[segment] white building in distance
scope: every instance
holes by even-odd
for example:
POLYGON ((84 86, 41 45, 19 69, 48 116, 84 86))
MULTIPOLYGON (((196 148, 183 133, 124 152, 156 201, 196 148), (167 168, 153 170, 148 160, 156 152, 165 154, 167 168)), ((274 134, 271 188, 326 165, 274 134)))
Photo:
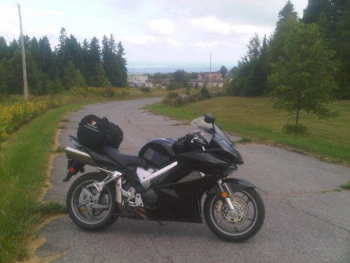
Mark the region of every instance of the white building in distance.
POLYGON ((146 82, 147 79, 148 81, 148 76, 146 75, 134 74, 130 74, 132 75, 128 75, 128 84, 136 87, 143 86, 145 86, 146 82))

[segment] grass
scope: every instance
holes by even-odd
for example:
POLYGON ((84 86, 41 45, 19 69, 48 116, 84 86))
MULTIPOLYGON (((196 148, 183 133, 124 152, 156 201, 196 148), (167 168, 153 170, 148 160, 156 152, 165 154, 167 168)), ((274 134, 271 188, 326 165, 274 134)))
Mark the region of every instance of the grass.
POLYGON ((58 146, 56 146, 58 147, 51 152, 53 153, 63 153, 65 151, 65 147, 64 147, 60 145, 58 146))
POLYGON ((338 118, 327 120, 320 120, 315 116, 302 112, 300 118, 301 124, 306 125, 309 129, 308 134, 302 137, 296 137, 292 135, 287 135, 282 132, 283 126, 287 124, 293 124, 295 120, 295 115, 279 110, 273 108, 271 99, 267 98, 221 97, 189 104, 176 108, 161 104, 157 104, 149 105, 147 108, 156 113, 180 119, 191 120, 208 112, 213 114, 224 130, 232 132, 249 140, 260 142, 273 143, 290 147, 319 156, 329 161, 334 161, 349 165, 350 161, 350 101, 337 101, 330 106, 334 110, 339 111, 340 115, 338 118))
POLYGON ((55 203, 42 204, 38 199, 41 195, 45 184, 49 167, 49 162, 55 135, 57 131, 57 123, 69 112, 79 108, 86 103, 79 103, 52 110, 37 118, 14 134, 10 139, 3 144, 0 153, 0 191, 1 195, 0 210, 0 262, 12 262, 18 260, 22 260, 28 258, 27 249, 28 241, 37 234, 34 226, 41 222, 48 215, 65 212, 65 207, 55 203))
POLYGON ((341 188, 348 190, 350 190, 350 181, 349 181, 343 185, 341 185, 341 188))

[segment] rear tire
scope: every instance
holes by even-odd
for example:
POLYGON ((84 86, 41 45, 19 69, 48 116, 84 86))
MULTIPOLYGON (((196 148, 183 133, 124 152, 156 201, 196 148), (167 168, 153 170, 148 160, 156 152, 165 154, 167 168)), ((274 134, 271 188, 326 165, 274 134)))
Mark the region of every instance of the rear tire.
MULTIPOLYGON (((236 233, 230 233, 226 231, 222 228, 220 228, 219 224, 215 221, 213 213, 214 213, 215 206, 217 202, 221 197, 221 193, 213 194, 208 195, 205 200, 204 207, 204 217, 207 224, 210 229, 214 234, 223 239, 227 241, 234 242, 242 242, 252 237, 259 231, 263 224, 265 216, 265 209, 264 204, 260 196, 257 191, 253 188, 247 188, 238 192, 242 193, 246 192, 245 193, 249 195, 255 201, 257 213, 256 220, 254 220, 253 225, 248 228, 248 231, 242 231, 242 234, 236 233)), ((235 228, 234 223, 231 223, 233 228, 235 228)))
MULTIPOLYGON (((66 203, 69 215, 73 222, 78 226, 86 230, 93 231, 97 231, 105 229, 112 225, 117 219, 116 217, 113 217, 113 215, 116 211, 115 188, 112 182, 106 185, 101 193, 110 196, 109 203, 105 206, 109 206, 109 211, 104 210, 102 211, 107 213, 103 219, 94 221, 93 219, 89 220, 83 216, 80 210, 82 208, 77 208, 76 202, 77 194, 81 194, 82 190, 78 193, 80 189, 88 189, 83 185, 87 186, 95 182, 100 182, 104 180, 106 176, 100 173, 88 173, 79 177, 71 186, 67 194, 66 203)), ((96 212, 91 212, 94 214, 96 212)))

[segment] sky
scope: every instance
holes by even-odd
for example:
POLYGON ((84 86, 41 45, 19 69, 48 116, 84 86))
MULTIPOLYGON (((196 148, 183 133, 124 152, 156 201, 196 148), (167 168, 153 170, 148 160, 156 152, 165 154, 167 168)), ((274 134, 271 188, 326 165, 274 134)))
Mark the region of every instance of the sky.
MULTIPOLYGON (((65 27, 68 35, 73 34, 81 43, 85 38, 89 40, 94 36, 102 40, 103 35, 114 34, 116 41, 121 41, 125 49, 129 71, 161 71, 182 68, 189 70, 209 68, 209 59, 211 53, 213 69, 223 65, 229 68, 235 65, 246 52, 246 46, 249 40, 256 33, 262 38, 265 33, 268 37, 274 30, 279 12, 285 4, 287 0, 134 0, 130 1, 122 0, 0 0, 0 34, 8 41, 19 36, 19 28, 17 3, 21 4, 24 34, 39 38, 46 34, 49 38, 52 48, 57 45, 60 28, 65 27)), ((307 0, 291 0, 300 16, 307 5, 307 0)))

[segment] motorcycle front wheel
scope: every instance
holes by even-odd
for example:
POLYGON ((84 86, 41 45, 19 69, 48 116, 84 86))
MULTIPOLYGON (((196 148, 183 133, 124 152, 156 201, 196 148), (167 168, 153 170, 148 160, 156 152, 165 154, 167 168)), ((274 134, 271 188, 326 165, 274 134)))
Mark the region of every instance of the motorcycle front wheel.
POLYGON ((233 195, 229 197, 234 209, 229 211, 225 200, 221 195, 221 193, 207 195, 204 205, 204 217, 208 226, 213 233, 222 239, 233 242, 242 242, 254 236, 259 231, 263 224, 265 216, 265 210, 263 201, 257 191, 253 188, 246 188, 246 189, 233 193, 233 195))
POLYGON ((106 185, 100 193, 93 183, 103 181, 106 176, 100 173, 89 173, 83 175, 73 182, 69 190, 67 196, 66 203, 69 215, 73 222, 80 227, 87 230, 101 230, 106 228, 113 224, 118 219, 112 215, 116 212, 115 190, 112 183, 106 185))

